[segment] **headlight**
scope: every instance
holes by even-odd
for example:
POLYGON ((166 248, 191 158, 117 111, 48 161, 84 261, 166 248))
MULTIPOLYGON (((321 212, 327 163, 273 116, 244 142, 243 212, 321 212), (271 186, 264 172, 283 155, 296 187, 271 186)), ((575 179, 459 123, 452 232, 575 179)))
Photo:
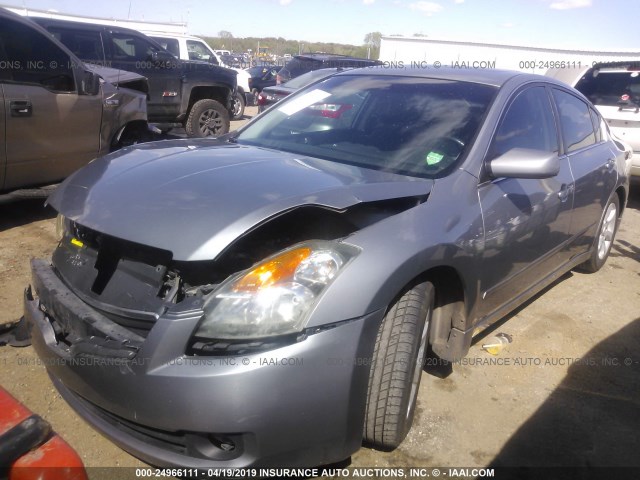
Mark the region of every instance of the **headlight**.
POLYGON ((197 337, 221 339, 254 339, 294 333, 302 331, 311 308, 325 289, 336 277, 354 252, 346 246, 327 242, 309 242, 286 250, 264 261, 251 269, 232 278, 211 294, 204 305, 205 316, 196 333, 197 337))

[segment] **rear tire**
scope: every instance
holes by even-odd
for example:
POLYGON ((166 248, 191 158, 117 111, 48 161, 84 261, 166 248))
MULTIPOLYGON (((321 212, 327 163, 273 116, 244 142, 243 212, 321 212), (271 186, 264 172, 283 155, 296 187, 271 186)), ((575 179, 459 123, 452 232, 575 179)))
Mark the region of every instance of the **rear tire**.
POLYGON ((618 195, 614 192, 607 203, 593 244, 590 259, 579 266, 579 269, 588 273, 594 273, 601 269, 608 257, 615 238, 617 230, 619 217, 619 202, 618 195))
POLYGON ((245 98, 243 94, 237 91, 233 98, 233 120, 238 120, 242 119, 244 114, 246 103, 245 98))
POLYGON ((198 137, 219 136, 228 133, 230 124, 229 121, 229 114, 226 108, 216 100, 208 99, 203 99, 195 102, 190 111, 184 127, 186 132, 189 137, 198 137))
POLYGON ((434 305, 434 286, 429 282, 423 282, 408 290, 393 303, 385 316, 377 334, 369 380, 365 418, 364 441, 374 447, 386 450, 390 450, 398 447, 407 434, 413 422, 423 363, 427 348, 428 329, 434 305))

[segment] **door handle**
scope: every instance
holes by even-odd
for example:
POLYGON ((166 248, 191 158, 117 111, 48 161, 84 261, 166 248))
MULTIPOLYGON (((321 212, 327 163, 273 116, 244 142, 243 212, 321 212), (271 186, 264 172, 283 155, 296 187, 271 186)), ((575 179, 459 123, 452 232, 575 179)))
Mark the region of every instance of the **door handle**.
POLYGON ((568 184, 563 184, 560 191, 558 192, 558 196, 561 202, 565 202, 569 197, 569 195, 573 192, 574 188, 574 184, 566 185, 568 184))
POLYGON ((10 105, 11 117, 27 117, 32 115, 32 105, 31 101, 27 100, 11 100, 10 105))
POLYGON ((613 158, 609 158, 606 164, 606 167, 609 172, 610 171, 615 167, 615 159, 613 158))

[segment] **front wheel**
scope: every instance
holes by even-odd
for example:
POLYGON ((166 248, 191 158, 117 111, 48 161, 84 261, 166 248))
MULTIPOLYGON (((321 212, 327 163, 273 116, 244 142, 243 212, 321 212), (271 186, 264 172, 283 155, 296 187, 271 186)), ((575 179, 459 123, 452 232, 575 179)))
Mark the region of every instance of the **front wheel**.
POLYGON ((434 304, 434 286, 429 282, 423 282, 406 291, 391 305, 378 331, 373 355, 368 387, 364 433, 364 441, 374 447, 389 450, 398 447, 407 434, 412 425, 422 371, 422 366, 427 347, 428 330, 434 304))
POLYGON ((232 120, 239 120, 243 117, 245 109, 246 102, 243 94, 237 91, 233 98, 233 115, 232 120))
POLYGON ((579 266, 580 270, 590 273, 593 273, 601 269, 608 257, 614 240, 617 229, 619 217, 619 202, 618 195, 614 192, 607 203, 604 212, 592 249, 591 256, 588 260, 579 266))
POLYGON ((225 107, 216 100, 208 99, 203 99, 194 103, 185 122, 185 128, 186 132, 189 137, 198 137, 219 136, 228 133, 230 124, 229 121, 229 114, 225 107))

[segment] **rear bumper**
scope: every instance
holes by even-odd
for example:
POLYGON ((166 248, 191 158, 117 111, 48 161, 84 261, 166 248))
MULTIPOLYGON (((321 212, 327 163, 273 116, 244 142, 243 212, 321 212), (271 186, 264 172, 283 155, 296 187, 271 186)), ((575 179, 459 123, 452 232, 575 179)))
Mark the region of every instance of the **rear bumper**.
POLYGON ((52 267, 41 261, 32 261, 34 295, 29 287, 25 292, 24 311, 31 333, 33 345, 61 394, 80 416, 125 450, 153 465, 198 468, 265 466, 309 467, 344 460, 360 447, 369 369, 368 362, 354 360, 371 358, 375 334, 383 313, 378 312, 309 336, 303 341, 267 352, 227 357, 188 356, 183 353, 202 312, 196 311, 174 315, 167 313, 160 317, 133 357, 125 344, 122 352, 89 354, 86 348, 79 351, 61 341, 52 324, 52 315, 66 316, 65 322, 104 321, 95 310, 91 316, 88 307, 54 273, 52 267))

